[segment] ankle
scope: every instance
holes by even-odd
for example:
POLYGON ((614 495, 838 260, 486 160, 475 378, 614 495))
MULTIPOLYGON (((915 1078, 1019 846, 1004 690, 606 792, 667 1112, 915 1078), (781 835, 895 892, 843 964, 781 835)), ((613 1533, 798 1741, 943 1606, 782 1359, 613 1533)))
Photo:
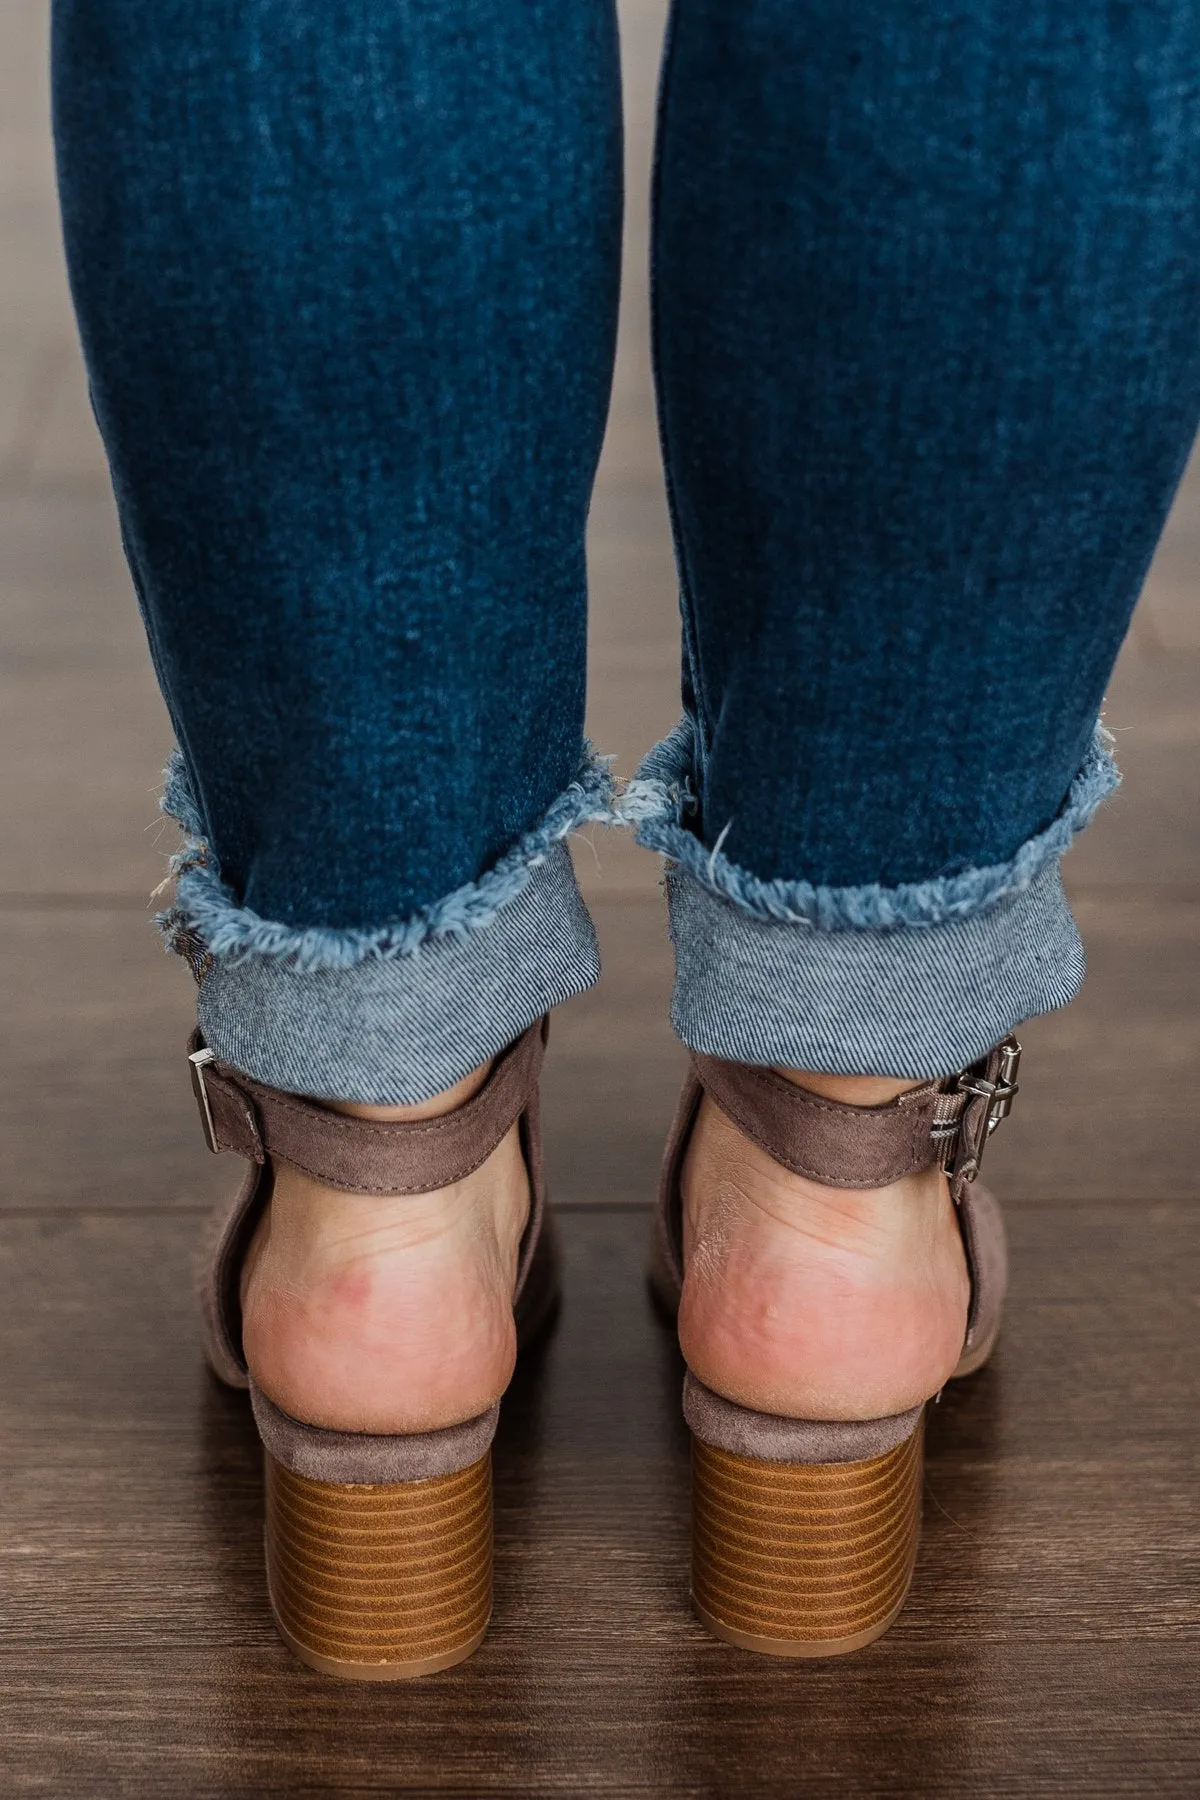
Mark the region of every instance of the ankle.
MULTIPOLYGON (((285 1163, 277 1163, 269 1226, 279 1248, 289 1238, 295 1249, 317 1250, 322 1257, 368 1257, 383 1246, 392 1251, 415 1250, 441 1237, 464 1242, 491 1227, 502 1241, 523 1228, 528 1202, 528 1183, 515 1127, 478 1172, 445 1188, 422 1194, 379 1195, 347 1193, 318 1181, 285 1163)), ((493 1065, 490 1060, 430 1099, 410 1104, 374 1105, 351 1101, 324 1101, 331 1111, 373 1122, 405 1123, 444 1117, 462 1106, 481 1090, 493 1065)))
MULTIPOLYGON (((831 1239, 842 1238, 852 1241, 863 1235, 885 1242, 890 1235, 909 1235, 912 1220, 903 1218, 902 1209, 938 1213, 947 1194, 946 1180, 939 1166, 933 1164, 905 1175, 883 1188, 831 1187, 799 1176, 790 1185, 797 1208, 812 1222, 823 1221, 831 1239)), ((784 1066, 776 1071, 794 1085, 839 1104, 867 1108, 885 1106, 925 1083, 891 1076, 857 1075, 797 1070, 784 1066)))
POLYGON ((330 1110, 353 1117, 379 1122, 412 1122, 444 1116, 456 1110, 477 1094, 483 1086, 493 1066, 489 1059, 451 1086, 426 1100, 409 1104, 375 1105, 349 1101, 323 1101, 330 1110))
POLYGON ((867 1107, 885 1105, 924 1083, 903 1078, 871 1075, 849 1075, 798 1070, 788 1067, 778 1067, 776 1072, 792 1083, 825 1098, 844 1104, 867 1107))
MULTIPOLYGON (((392 1250, 417 1247, 463 1226, 469 1232, 481 1199, 477 1183, 465 1182, 428 1194, 381 1196, 347 1193, 327 1185, 285 1163, 277 1162, 269 1228, 280 1250, 289 1239, 292 1252, 317 1251, 322 1257, 367 1256, 384 1243, 392 1250)), ((433 1097, 411 1104, 375 1105, 351 1101, 322 1101, 330 1111, 374 1122, 413 1122, 445 1116, 470 1100, 483 1086, 492 1065, 488 1062, 433 1097)), ((247 1258, 246 1270, 249 1274, 253 1258, 247 1258)))

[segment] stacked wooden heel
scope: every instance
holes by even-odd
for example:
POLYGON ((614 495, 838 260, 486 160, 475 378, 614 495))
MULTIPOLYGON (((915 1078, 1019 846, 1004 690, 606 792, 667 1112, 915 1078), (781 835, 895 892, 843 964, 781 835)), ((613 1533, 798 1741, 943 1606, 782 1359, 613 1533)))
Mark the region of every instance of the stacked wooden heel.
POLYGON ((716 1635, 747 1649, 779 1656, 806 1657, 832 1656, 859 1649, 884 1633, 900 1611, 910 1585, 919 1539, 921 1512, 922 1431, 920 1427, 895 1448, 864 1460, 810 1464, 775 1462, 738 1455, 693 1439, 692 1597, 699 1618, 716 1635))
POLYGON ((490 1453, 456 1473, 428 1480, 374 1485, 351 1485, 312 1480, 291 1471, 266 1455, 266 1555, 269 1592, 278 1627, 286 1642, 306 1663, 326 1673, 375 1680, 397 1680, 435 1672, 466 1659, 483 1639, 492 1606, 492 1509, 490 1453))

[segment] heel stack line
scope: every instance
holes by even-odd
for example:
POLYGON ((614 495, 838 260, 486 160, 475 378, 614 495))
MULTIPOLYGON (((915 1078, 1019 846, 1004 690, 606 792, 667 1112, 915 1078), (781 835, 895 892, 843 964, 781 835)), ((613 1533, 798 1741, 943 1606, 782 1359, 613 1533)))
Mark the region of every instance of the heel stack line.
POLYGON ((923 1460, 923 1420, 912 1435, 884 1455, 853 1463, 788 1464, 735 1455, 693 1438, 693 1603, 702 1622, 719 1637, 747 1649, 785 1657, 832 1656, 860 1648, 882 1634, 898 1614, 909 1587, 919 1538, 923 1460))
POLYGON ((430 1480, 373 1486, 332 1484, 301 1477, 266 1455, 266 1558, 271 1602, 282 1636, 303 1661, 325 1673, 369 1680, 401 1680, 447 1668, 469 1656, 483 1638, 492 1605, 492 1516, 490 1452, 466 1469, 430 1480))

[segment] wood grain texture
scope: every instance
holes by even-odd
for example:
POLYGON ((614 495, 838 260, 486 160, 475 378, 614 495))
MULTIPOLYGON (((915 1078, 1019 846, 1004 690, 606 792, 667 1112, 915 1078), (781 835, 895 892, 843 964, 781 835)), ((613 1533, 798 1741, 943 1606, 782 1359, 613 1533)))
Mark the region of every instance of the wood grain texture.
MULTIPOLYGON (((1118 660, 1104 703, 1104 719, 1112 731, 1123 783, 1099 813, 1093 827, 1079 837, 1063 865, 1069 891, 1076 894, 1098 889, 1195 887, 1200 878, 1200 834, 1197 830, 1197 794, 1200 790, 1200 645, 1189 653, 1157 654, 1135 630, 1118 660)), ((1200 560, 1192 561, 1192 609, 1200 617, 1200 560)), ((1200 462, 1191 477, 1200 496, 1200 462)))
POLYGON ((432 1480, 396 1484, 342 1486, 297 1475, 267 1455, 264 1460, 267 1580, 272 1607, 285 1640, 311 1667, 350 1678, 384 1680, 422 1676, 462 1661, 481 1641, 492 1607, 492 1499, 490 1453, 468 1467, 432 1480))
POLYGON ((213 1157, 204 1146, 186 1072, 185 1041, 194 1024, 194 984, 182 960, 164 955, 151 923, 151 909, 144 903, 127 907, 32 906, 0 912, 0 1177, 0 1208, 89 1206, 206 1208, 237 1184, 237 1159, 213 1157))
POLYGON ((565 1302, 558 1331, 518 1372, 495 1445, 496 1604, 483 1646, 462 1668, 389 1690, 332 1682, 300 1668, 275 1635, 262 1576, 262 1458, 245 1402, 205 1376, 189 1295, 196 1222, 185 1217, 57 1216, 0 1219, 0 1564, 6 1589, 0 1633, 0 1793, 65 1796, 383 1794, 689 1796, 894 1795, 930 1796, 1193 1795, 1200 1786, 1200 1730, 1193 1695, 1200 1622, 1200 1522, 1197 1505, 1195 1296, 1200 1284, 1200 1210, 1189 1207, 1046 1206, 1013 1210, 1014 1299, 993 1365, 947 1391, 929 1418, 924 1530, 911 1597, 881 1642, 838 1662, 779 1664, 716 1643, 692 1617, 688 1599, 689 1444, 679 1405, 679 1359, 644 1294, 647 1214, 629 1209, 565 1215, 565 1302))
POLYGON ((850 1653, 875 1640, 895 1619, 909 1589, 919 1539, 921 1514, 923 1419, 909 1438, 882 1455, 861 1462, 805 1465, 765 1462, 693 1440, 692 1597, 701 1620, 714 1633, 743 1648, 781 1656, 827 1656, 850 1653))

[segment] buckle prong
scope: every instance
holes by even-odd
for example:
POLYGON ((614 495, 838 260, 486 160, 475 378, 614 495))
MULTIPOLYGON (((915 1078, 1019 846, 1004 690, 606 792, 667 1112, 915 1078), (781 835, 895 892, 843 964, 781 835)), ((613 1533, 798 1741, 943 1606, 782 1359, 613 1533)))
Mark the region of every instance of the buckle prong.
POLYGON ((199 1107, 205 1138, 211 1153, 219 1154, 215 1125, 204 1078, 204 1068, 216 1061, 215 1053, 209 1047, 188 1054, 191 1070, 192 1087, 199 1107))

